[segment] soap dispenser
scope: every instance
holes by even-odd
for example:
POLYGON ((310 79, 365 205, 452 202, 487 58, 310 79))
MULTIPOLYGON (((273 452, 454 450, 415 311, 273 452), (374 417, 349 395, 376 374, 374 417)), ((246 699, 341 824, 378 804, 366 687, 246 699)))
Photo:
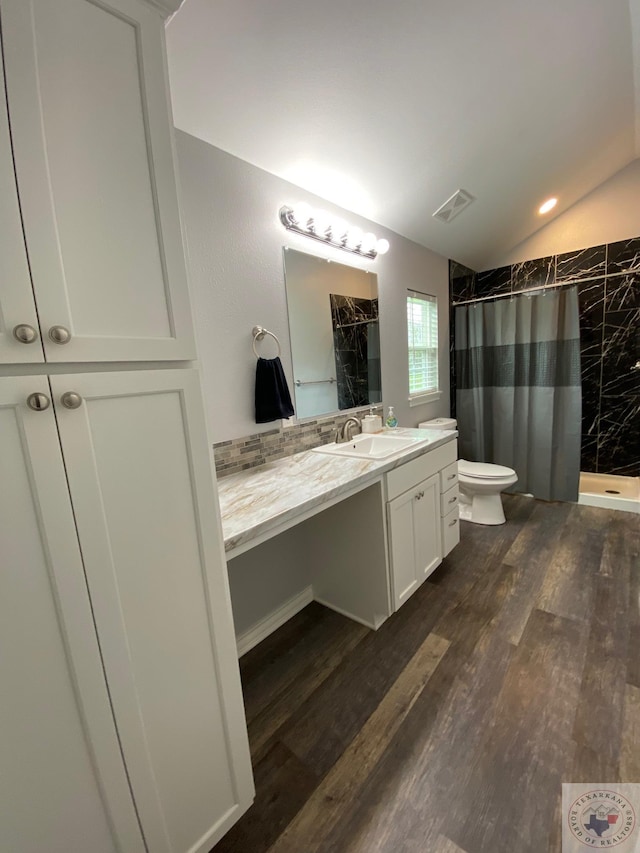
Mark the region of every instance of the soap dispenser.
POLYGON ((379 432, 382 428, 382 420, 380 416, 374 414, 373 407, 370 407, 370 413, 364 417, 362 421, 362 433, 374 433, 379 432))
POLYGON ((398 425, 398 421, 394 413, 393 406, 389 406, 387 417, 385 422, 387 428, 392 429, 396 428, 398 425))

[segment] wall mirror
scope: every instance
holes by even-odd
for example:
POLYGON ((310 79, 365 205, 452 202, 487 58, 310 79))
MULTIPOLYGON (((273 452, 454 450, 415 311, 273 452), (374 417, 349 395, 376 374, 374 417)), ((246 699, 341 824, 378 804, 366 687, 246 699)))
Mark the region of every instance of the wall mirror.
POLYGON ((296 417, 307 418, 379 403, 382 401, 377 276, 372 273, 290 249, 284 248, 284 264, 293 368, 296 417))

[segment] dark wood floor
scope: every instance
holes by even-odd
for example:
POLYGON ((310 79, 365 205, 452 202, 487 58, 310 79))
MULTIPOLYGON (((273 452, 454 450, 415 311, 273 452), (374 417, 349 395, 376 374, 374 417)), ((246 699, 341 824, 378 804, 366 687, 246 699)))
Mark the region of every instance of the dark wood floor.
POLYGON ((560 782, 640 782, 640 515, 505 495, 506 526, 489 528, 463 523, 461 543, 411 599, 375 633, 313 603, 243 659, 241 665, 257 791, 254 806, 215 848, 215 853, 533 853, 560 851, 560 782))

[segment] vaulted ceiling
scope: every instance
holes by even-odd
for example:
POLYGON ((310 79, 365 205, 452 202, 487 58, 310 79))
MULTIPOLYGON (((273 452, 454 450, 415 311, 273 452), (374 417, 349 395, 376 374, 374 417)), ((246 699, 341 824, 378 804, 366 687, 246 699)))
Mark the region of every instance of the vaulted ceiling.
POLYGON ((186 0, 167 26, 169 65, 175 124, 180 128, 216 146, 434 250, 481 271, 640 154, 640 0, 362 0, 186 0), (448 225, 433 218, 432 213, 460 187, 477 199, 448 225), (556 210, 542 220, 536 209, 550 195, 560 199, 556 210))

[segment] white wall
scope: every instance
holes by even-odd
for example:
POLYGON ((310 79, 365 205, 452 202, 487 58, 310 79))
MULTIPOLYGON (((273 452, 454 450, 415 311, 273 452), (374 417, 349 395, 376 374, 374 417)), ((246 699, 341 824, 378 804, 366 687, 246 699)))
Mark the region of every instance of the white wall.
POLYGON ((632 238, 640 235, 640 158, 637 158, 529 238, 504 255, 495 257, 487 269, 492 269, 514 263, 632 238))
MULTIPOLYGON (((423 420, 449 414, 448 311, 448 260, 382 227, 325 202, 299 188, 183 132, 176 132, 181 188, 181 203, 187 236, 192 296, 210 433, 215 442, 275 428, 279 423, 256 426, 253 409, 255 362, 251 347, 251 328, 258 323, 276 333, 282 342, 282 362, 291 388, 293 383, 282 253, 284 246, 377 272, 378 280, 384 405, 394 405, 401 425, 414 426, 423 420), (410 409, 408 402, 406 319, 406 289, 413 289, 437 295, 439 308, 440 374, 441 400, 410 409), (390 251, 372 262, 284 230, 278 215, 281 206, 304 200, 313 206, 321 206, 368 231, 390 240, 390 251)), ((271 357, 274 352, 265 345, 264 357, 271 357)))

